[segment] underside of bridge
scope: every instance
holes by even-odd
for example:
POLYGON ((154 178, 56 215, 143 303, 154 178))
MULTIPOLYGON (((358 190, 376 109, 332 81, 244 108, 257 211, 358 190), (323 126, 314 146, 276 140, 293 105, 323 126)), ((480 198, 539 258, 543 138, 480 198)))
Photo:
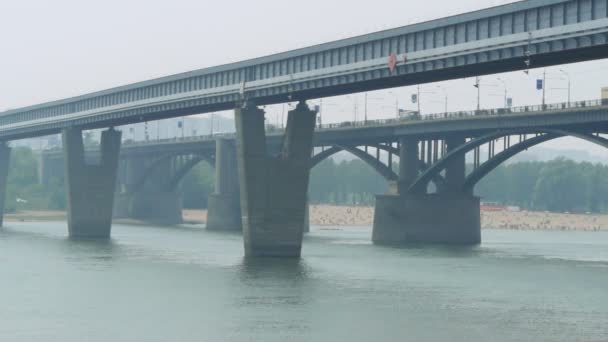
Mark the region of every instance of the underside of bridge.
POLYGON ((317 113, 309 109, 304 102, 300 102, 295 109, 289 112, 285 134, 280 152, 276 155, 269 155, 266 144, 264 121, 264 111, 256 107, 246 106, 236 109, 235 114, 237 133, 237 158, 238 164, 245 252, 246 256, 300 257, 305 219, 312 146, 312 141, 317 113))
POLYGON ((180 197, 174 186, 174 169, 184 164, 173 158, 163 157, 155 159, 136 157, 125 161, 123 165, 124 173, 121 186, 115 196, 116 200, 114 208, 114 218, 130 218, 155 224, 170 225, 182 223, 182 207, 180 197))

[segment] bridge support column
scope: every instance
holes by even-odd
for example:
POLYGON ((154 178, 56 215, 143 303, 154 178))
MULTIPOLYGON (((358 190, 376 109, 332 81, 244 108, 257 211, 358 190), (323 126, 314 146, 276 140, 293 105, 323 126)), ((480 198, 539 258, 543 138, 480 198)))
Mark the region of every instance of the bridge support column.
POLYGON ((0 227, 2 226, 5 206, 6 188, 7 178, 9 167, 10 158, 10 154, 11 148, 4 142, 0 142, 0 227))
POLYGON ((225 139, 216 139, 215 180, 215 192, 209 196, 208 200, 207 229, 211 230, 234 231, 242 231, 243 227, 241 217, 241 212, 236 153, 236 147, 233 142, 225 139))
MULTIPOLYGON (((460 192, 465 180, 466 170, 465 153, 453 159, 446 167, 445 182, 445 192, 460 192)), ((466 141, 464 136, 453 136, 446 139, 447 153, 449 153, 453 150, 464 144, 466 141)))
POLYGON ((418 175, 419 166, 418 147, 418 142, 417 140, 401 137, 399 140, 399 157, 400 155, 399 169, 398 192, 403 194, 418 175))
MULTIPOLYGON (((480 217, 479 198, 475 197, 460 190, 465 178, 465 157, 458 158, 447 166, 446 175, 446 190, 436 194, 416 193, 408 193, 407 190, 416 178, 418 174, 418 145, 416 141, 409 141, 403 138, 400 143, 399 195, 380 195, 376 196, 372 239, 375 244, 386 245, 398 245, 410 243, 428 243, 441 244, 472 245, 480 243, 480 217)), ((448 149, 454 149, 464 142, 464 138, 459 138, 448 139, 448 149)))
POLYGON ((304 220, 303 229, 303 233, 309 233, 310 231, 310 207, 308 194, 307 192, 306 198, 305 209, 304 220))
POLYGON ((241 194, 241 205, 243 225, 245 254, 247 256, 297 257, 301 256, 301 250, 311 155, 316 113, 308 108, 302 101, 295 110, 289 112, 286 129, 281 151, 278 156, 268 156, 266 144, 264 124, 264 111, 257 108, 245 108, 237 109, 235 115, 237 134, 237 156, 241 194))
POLYGON ((384 245, 396 245, 410 243, 428 243, 443 244, 472 245, 480 243, 480 219, 479 198, 466 194, 448 193, 444 194, 409 194, 396 196, 386 195, 376 196, 376 204, 374 218, 373 234, 372 239, 374 243, 384 245))
POLYGON ((69 236, 75 238, 110 238, 113 203, 121 138, 121 132, 110 129, 103 132, 101 139, 101 156, 98 164, 86 164, 84 156, 84 148, 81 130, 76 127, 62 130, 67 190, 68 226, 69 236))

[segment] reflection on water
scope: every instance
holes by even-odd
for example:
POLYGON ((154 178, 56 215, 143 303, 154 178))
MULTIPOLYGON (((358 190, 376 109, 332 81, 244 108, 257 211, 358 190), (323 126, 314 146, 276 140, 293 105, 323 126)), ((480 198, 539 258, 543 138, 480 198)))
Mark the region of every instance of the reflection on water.
POLYGON ((253 281, 262 279, 272 281, 280 281, 286 279, 292 282, 297 283, 306 280, 308 267, 303 259, 261 258, 253 258, 243 257, 242 262, 239 269, 239 273, 242 281, 253 281))
POLYGON ((322 341, 331 340, 370 341, 419 340, 430 341, 606 341, 608 332, 608 233, 485 231, 482 245, 475 247, 449 247, 414 245, 398 248, 378 247, 370 243, 371 230, 365 227, 314 230, 305 239, 302 259, 244 258, 241 235, 207 232, 199 227, 149 227, 116 225, 109 241, 78 241, 67 239, 65 223, 12 223, 0 230, 0 341, 193 341, 322 341))

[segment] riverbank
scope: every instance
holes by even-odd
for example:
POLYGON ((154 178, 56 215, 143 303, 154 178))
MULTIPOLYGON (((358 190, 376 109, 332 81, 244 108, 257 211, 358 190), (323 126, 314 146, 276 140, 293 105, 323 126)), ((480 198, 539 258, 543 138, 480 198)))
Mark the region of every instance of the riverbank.
MULTIPOLYGON (((566 230, 589 231, 608 231, 608 215, 588 214, 575 214, 521 211, 517 212, 499 211, 495 212, 481 212, 482 229, 534 230, 566 230)), ((373 223, 374 207, 354 206, 310 205, 310 224, 318 226, 371 226, 373 223)), ((11 222, 66 221, 66 214, 62 211, 50 211, 21 211, 17 213, 5 214, 4 221, 11 222)), ((183 211, 184 223, 201 224, 206 222, 207 216, 207 210, 194 210, 188 209, 183 211)), ((136 220, 126 219, 118 219, 116 223, 141 224, 145 223, 136 220)))
MULTIPOLYGON (((521 211, 517 212, 499 211, 482 212, 481 217, 482 229, 536 230, 551 230, 608 231, 608 215, 590 214, 574 214, 521 211)), ((325 226, 371 226, 373 222, 374 208, 363 206, 310 205, 310 225, 325 226)), ((184 221, 202 223, 206 222, 206 210, 184 210, 184 221)))

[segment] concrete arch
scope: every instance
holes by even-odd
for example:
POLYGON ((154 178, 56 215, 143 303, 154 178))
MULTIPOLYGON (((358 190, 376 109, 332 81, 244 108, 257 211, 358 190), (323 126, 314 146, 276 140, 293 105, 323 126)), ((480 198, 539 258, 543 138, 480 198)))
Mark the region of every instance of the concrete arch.
POLYGON ((489 160, 485 162, 473 171, 467 176, 463 185, 463 189, 471 191, 480 180, 497 167, 504 162, 515 155, 529 148, 544 142, 557 138, 562 137, 562 135, 550 134, 546 134, 523 141, 499 153, 489 160))
POLYGON ((344 151, 348 152, 360 159, 371 167, 388 181, 397 181, 398 175, 387 166, 369 154, 356 147, 344 145, 336 145, 312 157, 310 167, 311 169, 327 158, 339 152, 344 151))
POLYGON ((343 151, 343 149, 337 146, 333 146, 315 155, 311 158, 310 169, 314 168, 316 166, 326 159, 333 155, 342 151, 343 151))
MULTIPOLYGON (((472 188, 481 179, 500 164, 516 154, 526 149, 546 141, 560 137, 570 136, 582 139, 608 148, 608 139, 603 138, 586 133, 554 129, 543 129, 542 132, 536 132, 544 135, 531 138, 497 154, 494 158, 480 166, 477 172, 469 175, 465 181, 465 185, 463 189, 467 190, 472 188)), ((449 162, 455 158, 495 139, 508 136, 520 134, 525 134, 520 132, 493 132, 474 139, 462 145, 451 151, 425 171, 416 179, 408 189, 408 192, 419 192, 424 189, 432 178, 445 169, 449 162)))
MULTIPOLYGON (((133 186, 132 192, 137 192, 141 190, 149 178, 157 168, 165 162, 167 162, 176 157, 181 156, 188 155, 192 154, 166 154, 155 160, 146 168, 137 183, 136 182, 133 186)), ((214 158, 209 155, 195 154, 195 159, 199 158, 197 163, 202 160, 206 160, 212 165, 214 165, 214 158)), ((186 171, 178 180, 185 175, 188 172, 186 171)), ((192 168, 195 164, 189 167, 192 168)), ((173 180, 173 176, 171 181, 173 180)))
POLYGON ((206 161, 208 163, 213 167, 215 166, 212 158, 197 155, 184 164, 181 168, 177 170, 166 185, 166 190, 172 190, 178 185, 181 180, 188 172, 202 161, 206 161))
POLYGON ((560 130, 555 130, 551 129, 549 133, 526 140, 511 147, 501 152, 481 165, 467 176, 463 185, 463 189, 466 191, 471 191, 477 183, 498 166, 515 155, 529 148, 554 139, 567 136, 578 138, 589 142, 597 144, 608 149, 608 139, 596 136, 590 134, 560 130))
POLYGON ((451 161, 456 157, 466 153, 488 142, 506 135, 512 135, 515 133, 499 132, 493 132, 472 140, 461 145, 448 153, 420 174, 408 188, 408 192, 420 192, 425 191, 429 183, 432 179, 434 177, 444 170, 450 161, 451 161))
MULTIPOLYGON (((336 145, 313 156, 311 160, 311 169, 313 168, 326 159, 333 155, 342 151, 346 151, 356 156, 365 162, 384 177, 388 181, 394 181, 398 180, 398 175, 394 172, 386 165, 380 162, 365 152, 355 147, 346 147, 342 145, 336 145)), ((399 150, 393 146, 385 145, 370 145, 370 147, 374 147, 399 157, 399 150)), ((443 176, 441 174, 437 174, 431 180, 439 190, 441 188, 445 181, 443 176)), ((422 171, 428 166, 423 160, 419 160, 419 167, 422 171)))

